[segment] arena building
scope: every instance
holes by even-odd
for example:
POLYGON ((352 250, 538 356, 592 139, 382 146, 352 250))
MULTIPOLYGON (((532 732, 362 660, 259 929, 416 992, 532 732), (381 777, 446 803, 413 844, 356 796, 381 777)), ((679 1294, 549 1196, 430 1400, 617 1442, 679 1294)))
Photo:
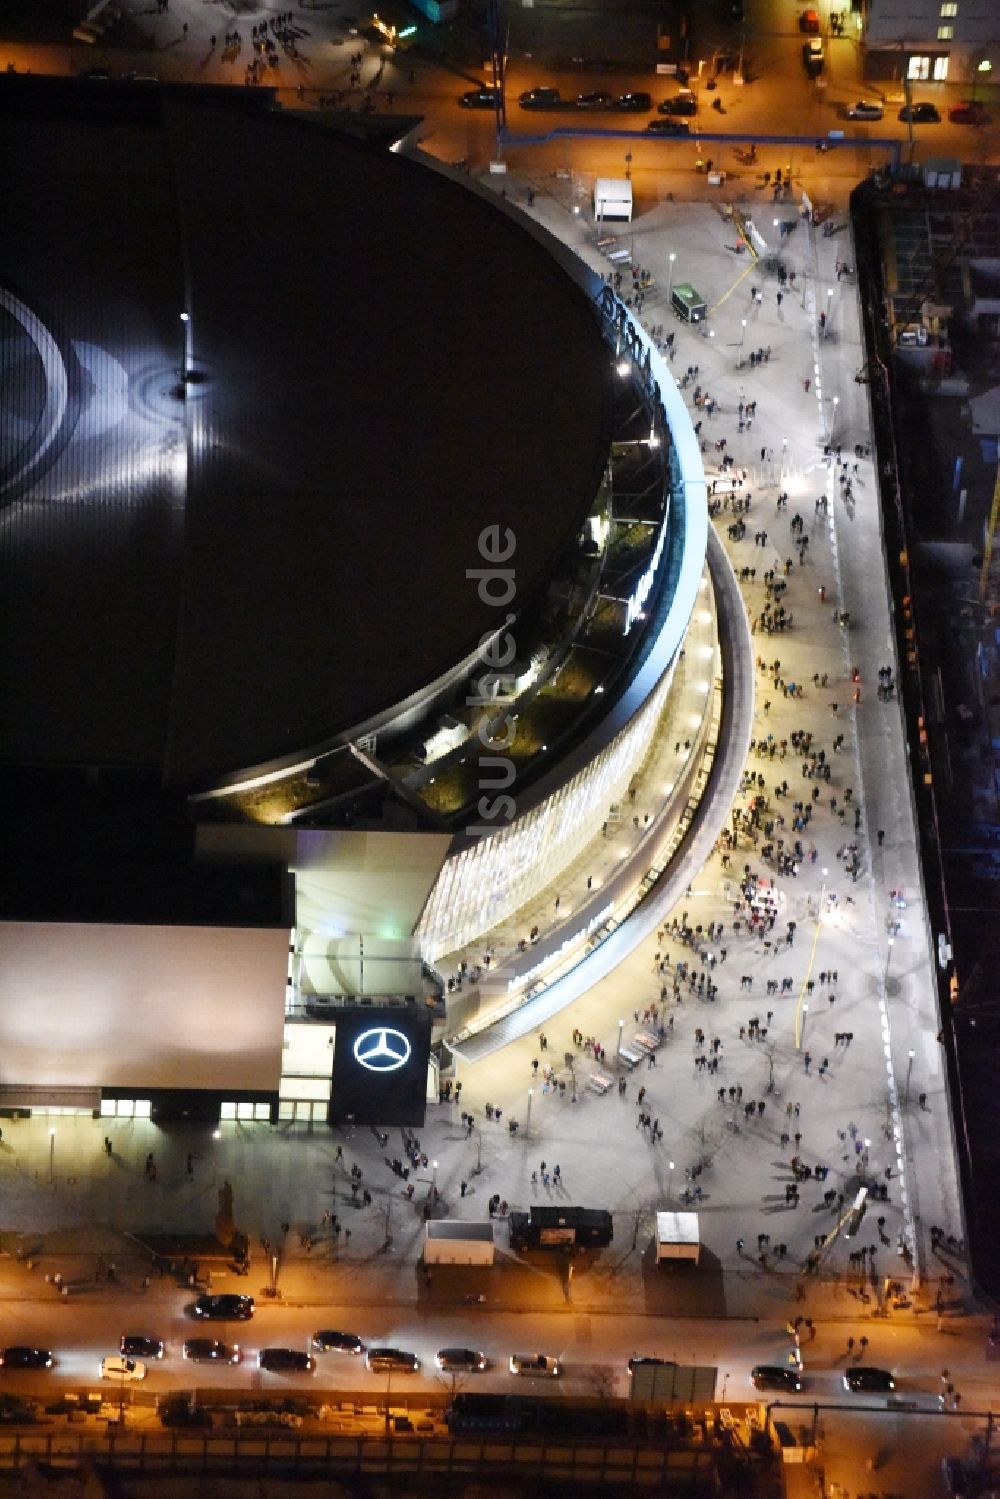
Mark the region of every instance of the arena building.
POLYGON ((8 201, 0 251, 2 535, 0 753, 8 796, 0 912, 0 1108, 81 1109, 171 1117, 340 1117, 330 1092, 338 1013, 418 1015, 415 1045, 481 1031, 593 955, 657 882, 696 815, 724 718, 723 672, 705 494, 699 447, 666 364, 621 301, 563 245, 491 195, 343 128, 281 113, 268 93, 4 77, 0 97, 8 201), (658 735, 675 732, 683 712, 686 752, 655 821, 614 882, 544 935, 545 942, 473 984, 460 954, 525 908, 622 812, 658 735), (698 669, 683 647, 697 621, 698 669))

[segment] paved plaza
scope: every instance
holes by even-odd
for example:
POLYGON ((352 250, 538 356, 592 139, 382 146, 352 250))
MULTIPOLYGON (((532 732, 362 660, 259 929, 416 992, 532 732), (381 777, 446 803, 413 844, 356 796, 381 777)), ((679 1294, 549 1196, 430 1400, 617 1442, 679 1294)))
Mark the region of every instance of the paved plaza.
MULTIPOLYGON (((322 1301, 352 1285, 367 1299, 435 1298, 414 1273, 430 1187, 441 1191, 436 1213, 479 1219, 494 1193, 514 1208, 538 1201, 610 1207, 618 1214, 614 1252, 573 1280, 573 1305, 721 1316, 777 1316, 795 1297, 808 1257, 844 1212, 836 1206, 857 1191, 858 1170, 887 1184, 887 1202, 871 1205, 859 1239, 830 1238, 808 1283, 809 1304, 846 1317, 873 1311, 883 1276, 911 1281, 897 1245, 915 1231, 924 1306, 947 1270, 963 1291, 961 1259, 931 1255, 930 1225, 963 1236, 937 1020, 930 935, 924 920, 898 702, 878 698, 878 669, 893 662, 872 465, 854 452, 868 437, 855 290, 834 268, 850 246, 800 224, 781 249, 796 284, 777 305, 778 279, 726 250, 735 235, 718 202, 655 207, 621 234, 655 282, 642 321, 675 331, 674 374, 698 366, 686 396, 699 385, 718 403, 711 418, 699 407, 709 478, 718 476, 722 438, 751 497, 743 540, 733 540, 731 500, 714 521, 742 586, 751 627, 766 609, 764 573, 775 571, 792 628, 754 635, 757 744, 789 745, 751 758, 747 769, 764 780, 737 798, 767 797, 766 819, 785 817, 770 838, 741 836, 725 869, 720 849, 697 870, 674 910, 657 913, 661 930, 577 1004, 545 1023, 546 1051, 533 1033, 474 1066, 460 1066, 461 1102, 430 1105, 420 1144, 428 1159, 410 1203, 382 1157, 402 1153, 399 1142, 255 1125, 223 1126, 220 1138, 136 1122, 43 1117, 5 1125, 1 1150, 8 1247, 37 1247, 85 1273, 89 1256, 112 1249, 136 1276, 144 1257, 120 1235, 210 1228, 220 1181, 234 1183, 237 1221, 255 1238, 291 1223, 281 1275, 286 1294, 322 1301), (614 1054, 654 1003, 670 1028, 655 1065, 626 1075, 624 1093, 562 1089, 577 1030, 614 1054), (655 1209, 681 1205, 686 1186, 697 1186, 706 1257, 696 1278, 650 1278, 649 1247, 655 1209), (772 932, 756 936, 733 929, 743 865, 773 884, 779 913, 772 932), (671 254, 677 279, 693 278, 710 303, 709 338, 674 321, 666 306, 671 254), (804 779, 790 736, 807 732, 833 769, 830 780, 804 779), (797 874, 779 877, 761 850, 778 837, 805 845, 797 874), (722 937, 703 945, 711 967, 669 930, 675 920, 697 928, 722 923, 722 937), (679 961, 718 986, 713 1002, 672 983, 679 961), (792 1156, 829 1174, 800 1182, 798 1207, 788 1200, 792 1156), (853 501, 842 500, 839 465, 823 452, 832 437, 852 475, 853 501), (346 1168, 359 1161, 372 1202, 353 1201, 346 1168), (862 1277, 848 1256, 874 1244, 876 1275, 862 1277), (815 807, 805 831, 792 830, 794 801, 815 807), (750 431, 739 432, 739 401, 758 403, 750 431), (855 882, 839 852, 856 843, 861 872, 855 882), (800 562, 790 525, 797 514, 808 542, 800 562), (146 1180, 142 1163, 156 1150, 158 1179, 146 1180), (339 1237, 322 1220, 329 1210, 342 1220, 339 1237), (746 358, 760 347, 770 356, 752 370, 746 358), (639 1125, 640 1112, 659 1122, 657 1136, 639 1125), (767 1038, 753 1040, 747 1029, 755 1016, 767 1038)), ((509 1271, 495 1275, 490 1291, 521 1306, 561 1303, 566 1286, 509 1271)), ((533 213, 599 267, 591 228, 555 200, 537 196, 533 213)), ((637 807, 655 806, 658 782, 652 773, 638 791, 637 807)), ((767 223, 766 204, 743 204, 767 223)))

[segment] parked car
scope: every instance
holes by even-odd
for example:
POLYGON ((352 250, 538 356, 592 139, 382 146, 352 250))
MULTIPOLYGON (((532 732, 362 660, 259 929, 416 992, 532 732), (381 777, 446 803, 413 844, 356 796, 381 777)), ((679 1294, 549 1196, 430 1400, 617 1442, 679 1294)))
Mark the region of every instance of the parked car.
POLYGON ((934 104, 927 102, 917 102, 902 106, 899 112, 898 119, 903 122, 924 123, 935 123, 940 122, 940 113, 934 104))
POLYGON ((118 1355, 105 1357, 101 1362, 99 1371, 101 1378, 118 1380, 122 1382, 135 1382, 140 1381, 146 1377, 146 1365, 140 1360, 118 1355))
POLYGON ((684 116, 694 116, 698 111, 698 105, 696 97, 691 90, 685 88, 660 103, 658 109, 661 114, 684 116))
POLYGON ((652 97, 648 92, 639 91, 622 94, 616 101, 616 107, 620 110, 634 112, 646 112, 652 109, 652 97))
POLYGON ((986 113, 984 107, 976 101, 964 101, 948 110, 948 117, 951 122, 977 126, 984 124, 986 119, 986 113))
POLYGON ((222 1320, 250 1320, 254 1313, 254 1299, 248 1296, 232 1293, 222 1294, 205 1294, 198 1297, 193 1306, 194 1315, 200 1318, 222 1320))
POLYGON ((882 120, 884 115, 884 108, 881 102, 872 100, 860 99, 846 109, 846 117, 850 119, 867 120, 882 120))
POLYGON ((853 1392, 892 1392, 895 1388, 895 1382, 890 1372, 884 1369, 870 1366, 856 1366, 844 1371, 843 1382, 845 1390, 853 1392))
POLYGON ((522 108, 529 109, 556 109, 561 108, 565 105, 557 88, 548 87, 537 87, 522 93, 519 97, 519 103, 522 108))
POLYGON ((825 55, 822 40, 818 37, 814 37, 802 45, 802 53, 803 63, 809 76, 818 76, 823 70, 825 63, 825 55))
POLYGON ((458 100, 460 107, 471 109, 494 109, 499 100, 500 95, 498 90, 488 86, 483 86, 467 91, 458 100))
POLYGON ((777 1390, 799 1392, 802 1387, 802 1381, 798 1370, 781 1366, 758 1365, 751 1369, 750 1376, 750 1383, 756 1390, 763 1391, 777 1390))
POLYGON ((653 1356, 633 1356, 629 1358, 627 1367, 630 1374, 639 1368, 653 1366, 678 1368, 677 1362, 653 1356))
POLYGON ((302 1351, 280 1347, 270 1347, 260 1350, 257 1360, 258 1367, 266 1371, 282 1373, 312 1372, 315 1366, 315 1362, 311 1355, 302 1351))
POLYGON ((195 1362, 236 1364, 241 1361, 241 1353, 238 1345, 228 1345, 217 1340, 206 1338, 188 1339, 183 1345, 183 1358, 195 1362))
POLYGON ((820 31, 820 18, 818 12, 813 9, 808 9, 799 14, 799 27, 800 31, 808 34, 818 35, 820 31))
POLYGON ((13 1345, 4 1349, 0 1355, 0 1366, 10 1369, 21 1369, 50 1368, 53 1363, 53 1354, 48 1350, 19 1345, 13 1345))
POLYGON ((365 1346, 362 1340, 356 1335, 330 1330, 319 1330, 313 1336, 312 1345, 315 1350, 323 1352, 339 1352, 354 1355, 364 1354, 365 1346))
POLYGON ((413 1373, 419 1371, 419 1359, 416 1354, 393 1348, 382 1347, 369 1349, 366 1360, 367 1368, 372 1372, 380 1373, 387 1372, 402 1372, 413 1373))
POLYGON ((515 1375, 542 1377, 558 1377, 562 1371, 558 1357, 541 1354, 511 1354, 509 1364, 510 1372, 515 1375))
POLYGON ((648 121, 645 132, 670 137, 682 138, 690 136, 690 127, 685 121, 661 119, 648 121))
POLYGON ((603 91, 596 91, 578 95, 574 106, 581 109, 596 110, 607 110, 613 108, 615 102, 613 97, 610 93, 603 91))
POLYGON ((158 1359, 162 1359, 164 1355, 164 1345, 161 1340, 145 1336, 135 1335, 122 1335, 120 1342, 120 1353, 124 1356, 158 1359))
POLYGON ((436 1368, 446 1371, 480 1372, 488 1368, 488 1360, 483 1352, 461 1347, 450 1347, 439 1350, 435 1358, 436 1368))

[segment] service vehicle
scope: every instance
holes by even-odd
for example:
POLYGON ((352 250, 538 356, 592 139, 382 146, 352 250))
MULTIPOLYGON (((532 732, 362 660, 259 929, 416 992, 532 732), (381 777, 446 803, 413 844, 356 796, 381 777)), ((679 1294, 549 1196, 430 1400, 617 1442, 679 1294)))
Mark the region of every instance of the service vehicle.
POLYGON ((880 101, 861 99, 846 108, 846 117, 850 119, 865 120, 882 120, 884 115, 884 107, 880 101))
POLYGON ((510 1212, 508 1220, 511 1247, 515 1249, 562 1249, 605 1247, 613 1240, 613 1220, 610 1211, 576 1207, 533 1206, 528 1212, 510 1212))

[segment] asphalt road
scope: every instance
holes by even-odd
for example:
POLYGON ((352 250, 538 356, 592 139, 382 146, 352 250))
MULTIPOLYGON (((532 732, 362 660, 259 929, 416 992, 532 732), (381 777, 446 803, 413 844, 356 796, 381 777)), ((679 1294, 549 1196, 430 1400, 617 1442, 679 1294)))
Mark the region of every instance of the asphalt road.
MULTIPOLYGON (((200 1385, 235 1389, 289 1389, 315 1380, 321 1387, 373 1393, 385 1388, 385 1377, 368 1373, 362 1357, 317 1353, 315 1375, 279 1375, 256 1370, 257 1350, 271 1345, 311 1351, 311 1335, 321 1327, 356 1333, 369 1345, 396 1346, 418 1354, 422 1365, 418 1375, 392 1377, 409 1389, 451 1389, 454 1381, 433 1368, 434 1353, 443 1346, 480 1348, 491 1362, 487 1372, 467 1377, 477 1390, 532 1388, 559 1395, 628 1394, 627 1359, 634 1354, 718 1367, 717 1398, 750 1399, 749 1371, 755 1363, 785 1363, 793 1344, 777 1323, 727 1319, 670 1321, 637 1316, 579 1314, 570 1306, 559 1314, 491 1312, 488 1306, 426 1316, 414 1308, 283 1305, 259 1301, 250 1322, 206 1322, 189 1315, 190 1293, 179 1290, 156 1294, 146 1291, 130 1312, 107 1300, 25 1299, 5 1303, 0 1314, 4 1342, 50 1348, 56 1358, 51 1371, 3 1371, 3 1387, 38 1394, 54 1388, 96 1388, 100 1359, 118 1351, 118 1338, 125 1333, 161 1338, 166 1346, 162 1361, 148 1361, 145 1387, 157 1392, 200 1385), (241 1348, 243 1361, 235 1366, 194 1365, 181 1358, 182 1343, 191 1336, 212 1336, 241 1348), (512 1351, 557 1354, 565 1367, 559 1380, 513 1380, 506 1363, 512 1351)), ((847 1337, 871 1339, 862 1361, 890 1369, 897 1379, 897 1395, 936 1412, 940 1369, 946 1361, 967 1409, 981 1408, 993 1386, 979 1330, 956 1323, 940 1335, 933 1324, 850 1322, 818 1325, 815 1340, 803 1339, 801 1351, 806 1383, 800 1400, 885 1407, 885 1396, 848 1396, 841 1385, 844 1371, 861 1353, 847 1354, 847 1337)))

